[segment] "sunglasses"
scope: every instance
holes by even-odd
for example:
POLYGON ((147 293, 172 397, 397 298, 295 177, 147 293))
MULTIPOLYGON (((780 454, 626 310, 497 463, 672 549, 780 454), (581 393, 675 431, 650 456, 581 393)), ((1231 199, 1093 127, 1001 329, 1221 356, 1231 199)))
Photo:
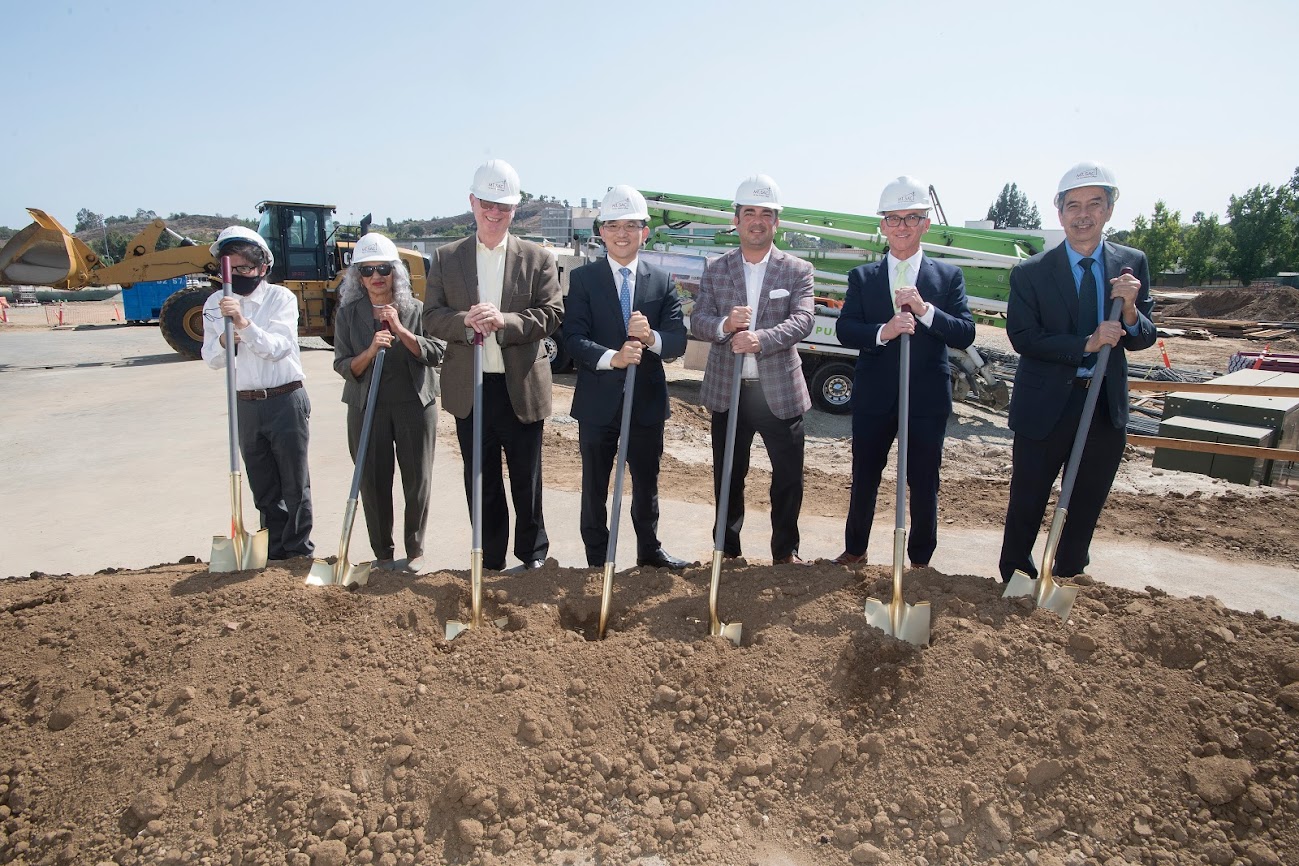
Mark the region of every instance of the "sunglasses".
POLYGON ((368 278, 374 276, 376 273, 382 276, 391 276, 393 269, 391 264, 381 264, 379 265, 359 265, 358 269, 362 277, 368 278))
POLYGON ((479 198, 478 203, 482 210, 487 211, 495 211, 505 213, 513 212, 514 205, 495 202, 485 201, 479 198))

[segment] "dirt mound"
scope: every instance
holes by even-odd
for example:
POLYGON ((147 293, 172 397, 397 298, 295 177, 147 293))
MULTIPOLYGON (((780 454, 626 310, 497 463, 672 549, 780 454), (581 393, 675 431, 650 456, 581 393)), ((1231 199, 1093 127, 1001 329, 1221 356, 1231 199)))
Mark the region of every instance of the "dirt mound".
POLYGON ((888 597, 887 570, 727 563, 721 597, 722 619, 744 622, 743 646, 707 637, 708 568, 681 575, 638 569, 619 574, 607 640, 591 641, 599 605, 599 574, 553 566, 523 576, 489 575, 486 616, 506 621, 444 642, 443 623, 467 616, 465 573, 399 578, 385 572, 360 591, 304 588, 308 559, 259 572, 213 578, 198 564, 75 578, 37 578, 0 582, 0 637, 8 649, 0 676, 0 861, 29 863, 398 864, 428 863, 859 864, 1281 864, 1299 849, 1299 625, 1226 610, 1212 599, 1181 600, 1096 586, 1083 589, 1068 625, 978 577, 909 572, 909 597, 933 604, 933 646, 919 650, 864 626, 865 596, 888 597))
POLYGON ((1265 288, 1204 289, 1192 300, 1157 306, 1157 311, 1165 316, 1246 320, 1251 321, 1299 321, 1299 289, 1288 286, 1278 286, 1265 288))

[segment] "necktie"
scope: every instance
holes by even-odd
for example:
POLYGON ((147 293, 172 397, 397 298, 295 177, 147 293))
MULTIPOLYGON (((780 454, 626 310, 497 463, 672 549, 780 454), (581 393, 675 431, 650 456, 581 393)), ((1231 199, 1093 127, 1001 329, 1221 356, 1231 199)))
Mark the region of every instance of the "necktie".
MULTIPOLYGON (((1092 268, 1095 260, 1091 258, 1082 258, 1079 263, 1083 270, 1080 284, 1079 297, 1078 336, 1090 336, 1099 324, 1099 310, 1097 298, 1097 285, 1092 268)), ((1083 366, 1089 369, 1094 367, 1096 359, 1095 353, 1084 356, 1083 366)))
POLYGON ((891 298, 894 311, 896 313, 900 311, 896 298, 896 290, 904 286, 908 285, 909 273, 909 263, 906 261, 902 261, 896 266, 894 291, 891 298))
POLYGON ((621 267, 618 272, 622 277, 620 292, 620 302, 622 314, 624 321, 624 331, 628 326, 631 313, 631 296, 629 276, 630 274, 630 269, 626 267, 621 267))

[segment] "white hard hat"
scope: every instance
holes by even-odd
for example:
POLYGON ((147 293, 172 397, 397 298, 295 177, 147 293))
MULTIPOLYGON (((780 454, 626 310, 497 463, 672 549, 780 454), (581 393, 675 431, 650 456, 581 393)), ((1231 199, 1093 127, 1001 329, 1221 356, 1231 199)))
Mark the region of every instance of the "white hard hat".
POLYGON ((746 178, 739 186, 734 197, 734 205, 738 207, 745 206, 760 206, 779 212, 782 207, 780 203, 780 188, 770 176, 763 174, 757 174, 746 178))
POLYGON ((886 186, 881 194, 877 215, 883 215, 891 211, 918 210, 930 210, 933 206, 927 185, 912 176, 900 176, 886 186))
POLYGON ((262 248, 268 257, 268 263, 273 265, 274 258, 266 241, 256 232, 242 225, 232 225, 221 231, 216 240, 209 248, 210 254, 215 258, 219 258, 221 248, 226 244, 233 241, 244 241, 252 243, 262 248))
POLYGON ((628 185, 618 185, 609 190, 600 202, 599 218, 602 223, 617 220, 632 220, 649 221, 649 216, 645 199, 638 190, 628 185))
POLYGON ((356 243, 350 260, 353 265, 368 262, 392 262, 401 260, 395 244, 388 238, 378 233, 368 233, 360 238, 356 243))
POLYGON ((521 199, 521 189, 518 175, 510 164, 501 159, 492 159, 482 165, 476 170, 470 192, 479 200, 510 205, 517 205, 521 199))
POLYGON ((1062 204, 1064 193, 1070 190, 1090 186, 1106 188, 1111 191, 1111 203, 1119 198, 1119 190, 1114 174, 1106 167, 1094 161, 1083 161, 1068 170, 1060 180, 1055 201, 1057 208, 1062 204))

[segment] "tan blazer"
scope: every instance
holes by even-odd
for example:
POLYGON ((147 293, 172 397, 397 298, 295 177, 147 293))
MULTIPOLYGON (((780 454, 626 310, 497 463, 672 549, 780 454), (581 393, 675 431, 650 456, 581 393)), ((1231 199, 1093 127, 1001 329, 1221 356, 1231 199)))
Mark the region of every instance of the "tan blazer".
MULTIPOLYGON (((537 244, 508 235, 500 309, 506 325, 494 335, 502 348, 507 388, 513 410, 522 423, 542 421, 551 414, 551 376, 549 360, 541 341, 559 328, 564 310, 555 258, 537 244)), ((423 316, 426 333, 447 342, 441 377, 443 407, 457 418, 468 418, 473 408, 473 348, 465 326, 465 312, 479 300, 476 266, 476 234, 439 248, 434 252, 426 289, 423 316)))

